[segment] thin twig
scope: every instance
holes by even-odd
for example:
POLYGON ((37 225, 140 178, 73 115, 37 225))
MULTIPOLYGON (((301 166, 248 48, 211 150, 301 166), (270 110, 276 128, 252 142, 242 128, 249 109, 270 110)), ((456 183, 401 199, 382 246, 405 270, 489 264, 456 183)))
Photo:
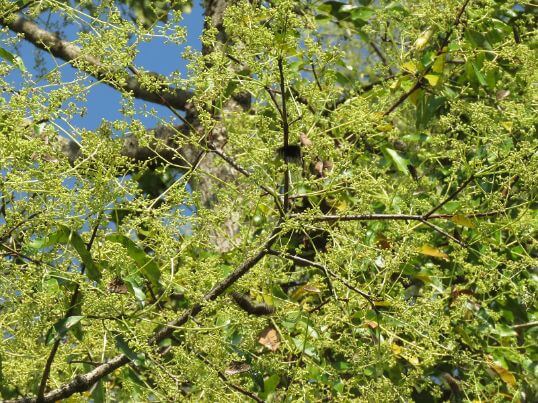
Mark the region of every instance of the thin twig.
POLYGON ((286 101, 286 92, 284 75, 283 66, 283 61, 282 57, 278 57, 278 65, 280 80, 281 101, 282 109, 282 117, 283 139, 283 148, 285 157, 284 162, 285 162, 284 185, 283 194, 284 192, 284 211, 287 213, 290 207, 289 193, 290 189, 290 181, 289 166, 287 158, 285 153, 287 152, 289 145, 289 129, 287 112, 286 101))
POLYGON ((427 220, 430 216, 438 210, 448 202, 454 199, 474 178, 474 175, 471 175, 468 179, 461 184, 457 189, 444 200, 439 204, 433 208, 427 213, 423 215, 423 219, 427 220))
POLYGON ((0 240, 4 240, 10 236, 16 229, 28 222, 35 217, 42 213, 40 210, 39 212, 33 213, 28 216, 28 217, 9 229, 8 231, 0 236, 0 240))
MULTIPOLYGON (((123 354, 120 354, 105 363, 82 375, 78 375, 69 382, 54 390, 46 394, 43 399, 43 402, 52 402, 60 400, 89 389, 97 382, 104 377, 130 362, 129 358, 123 354)), ((268 239, 255 255, 245 261, 223 280, 215 285, 203 298, 203 302, 212 301, 222 294, 232 285, 243 276, 265 256, 268 254, 268 250, 276 240, 278 234, 280 230, 280 222, 272 232, 268 239)), ((150 344, 155 344, 164 339, 170 337, 177 327, 181 326, 201 312, 203 308, 202 303, 197 303, 190 308, 179 318, 166 324, 161 330, 157 331, 149 341, 150 344)), ((36 398, 23 397, 23 398, 12 400, 12 402, 37 402, 36 398)))
POLYGON ((311 65, 314 78, 318 88, 321 91, 323 91, 322 87, 317 75, 315 66, 313 62, 312 61, 311 65))
POLYGON ((369 42, 369 43, 371 47, 372 47, 374 51, 380 59, 382 61, 383 65, 388 67, 388 63, 386 58, 381 51, 377 45, 372 41, 369 42))
POLYGON ((524 329, 536 326, 538 326, 538 321, 531 321, 533 322, 529 322, 520 324, 513 325, 512 328, 516 330, 519 329, 524 329))
POLYGON ((347 281, 324 265, 301 257, 284 252, 280 252, 273 250, 269 250, 268 253, 272 255, 279 256, 293 261, 299 263, 304 264, 321 269, 328 275, 332 276, 344 285, 344 286, 360 295, 367 300, 374 310, 378 309, 375 305, 374 298, 373 296, 355 287, 347 282, 347 281))
POLYGON ((25 39, 38 48, 50 53, 56 57, 60 58, 72 65, 77 65, 78 61, 83 63, 77 66, 80 70, 94 77, 98 80, 118 90, 132 93, 134 97, 151 102, 161 104, 163 97, 170 104, 179 109, 185 109, 189 99, 194 95, 191 91, 168 87, 166 93, 159 95, 143 86, 137 78, 120 70, 115 71, 105 66, 100 59, 87 54, 78 46, 71 42, 60 39, 57 34, 44 30, 32 21, 19 14, 14 20, 0 15, 0 25, 7 27, 15 33, 23 34, 25 39), (113 79, 111 73, 119 73, 123 75, 120 79, 113 79))
MULTIPOLYGON (((215 285, 203 298, 203 302, 212 301, 222 294, 233 284, 242 277, 264 257, 268 254, 268 250, 276 240, 276 236, 280 228, 277 226, 263 246, 254 256, 244 262, 231 273, 223 280, 215 285)), ((155 344, 170 336, 178 327, 186 323, 191 317, 195 317, 199 313, 200 313, 203 307, 202 303, 197 303, 190 308, 180 317, 166 324, 162 329, 158 330, 150 340, 150 344, 155 344)))
POLYGON ((422 223, 428 226, 436 231, 442 235, 452 240, 457 243, 461 246, 464 247, 468 247, 465 243, 453 236, 436 225, 426 220, 421 220, 422 223))
MULTIPOLYGON (((243 167, 232 158, 223 151, 211 145, 210 146, 210 150, 216 154, 236 170, 242 174, 246 177, 250 177, 251 173, 243 167)), ((278 209, 282 217, 284 214, 284 210, 282 205, 280 201, 280 197, 275 190, 263 184, 257 185, 268 194, 272 196, 278 209)))
POLYGON ((39 265, 44 264, 48 266, 53 267, 50 263, 46 263, 32 258, 26 255, 19 252, 8 245, 4 243, 0 243, 0 246, 8 251, 9 252, 3 255, 8 256, 14 256, 18 257, 22 259, 25 259, 37 265, 39 265))
POLYGON ((263 88, 267 91, 277 110, 282 119, 283 119, 283 113, 274 94, 275 91, 270 88, 269 86, 265 85, 263 88))

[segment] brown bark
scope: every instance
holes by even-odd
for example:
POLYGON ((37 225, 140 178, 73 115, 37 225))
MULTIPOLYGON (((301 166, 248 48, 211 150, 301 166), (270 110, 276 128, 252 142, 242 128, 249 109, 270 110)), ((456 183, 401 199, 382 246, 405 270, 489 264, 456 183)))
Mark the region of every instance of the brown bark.
MULTIPOLYGON (((190 91, 168 87, 164 82, 160 91, 150 91, 143 87, 136 76, 130 75, 125 71, 122 81, 110 81, 110 69, 104 67, 98 59, 90 55, 85 54, 81 48, 68 41, 64 41, 55 34, 41 28, 33 22, 19 15, 16 19, 0 18, 0 25, 6 26, 14 32, 25 35, 23 37, 37 47, 49 52, 56 57, 60 58, 91 75, 114 88, 127 92, 132 93, 134 97, 155 103, 168 105, 177 109, 185 109, 188 101, 193 95, 190 91)), ((159 76, 154 73, 145 73, 157 77, 159 76)))

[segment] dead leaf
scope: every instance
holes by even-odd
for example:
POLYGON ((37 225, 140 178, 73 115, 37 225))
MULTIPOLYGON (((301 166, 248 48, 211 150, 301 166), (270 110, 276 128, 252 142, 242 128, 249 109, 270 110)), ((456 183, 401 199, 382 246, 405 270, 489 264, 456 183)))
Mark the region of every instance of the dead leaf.
POLYGON ((111 293, 122 294, 126 294, 128 291, 128 289, 124 282, 121 278, 115 278, 115 279, 108 283, 108 291, 111 293))
POLYGON ((375 240, 378 247, 385 250, 390 249, 391 249, 392 246, 390 241, 385 236, 381 234, 377 234, 375 240))
POLYGON ((323 162, 323 171, 329 172, 332 171, 333 167, 333 163, 331 161, 327 160, 326 160, 324 161, 323 162))
POLYGON ((419 252, 424 255, 440 258, 447 260, 449 260, 449 256, 445 253, 429 245, 424 245, 420 248, 419 252))
POLYGON ((516 379, 514 375, 508 370, 502 366, 498 363, 491 360, 488 360, 488 364, 506 384, 510 386, 514 386, 516 383, 516 379))
POLYGON ((368 327, 372 329, 374 329, 378 327, 378 323, 374 321, 369 320, 365 320, 363 326, 364 327, 368 327))
POLYGON ((311 140, 308 137, 306 133, 301 133, 300 136, 300 142, 303 147, 308 147, 312 145, 313 144, 311 140))
POLYGON ((279 348, 280 344, 280 338, 277 330, 273 327, 269 326, 260 333, 259 337, 258 342, 265 347, 274 352, 279 348))
POLYGON ((227 375, 234 375, 243 373, 249 371, 251 367, 248 363, 236 361, 232 361, 229 366, 225 371, 226 376, 227 375))
POLYGON ((314 173, 319 177, 323 177, 323 165, 324 167, 323 161, 318 161, 314 164, 313 169, 314 173))
POLYGON ((420 51, 424 49, 433 35, 433 30, 430 28, 426 29, 428 30, 423 31, 419 37, 415 40, 414 46, 417 51, 420 51))
POLYGON ((510 95, 510 91, 508 90, 500 89, 502 90, 497 91, 496 95, 496 99, 497 101, 501 101, 510 95))
POLYGON ((305 284, 306 285, 302 286, 303 290, 307 292, 314 293, 321 293, 321 290, 313 285, 305 284))

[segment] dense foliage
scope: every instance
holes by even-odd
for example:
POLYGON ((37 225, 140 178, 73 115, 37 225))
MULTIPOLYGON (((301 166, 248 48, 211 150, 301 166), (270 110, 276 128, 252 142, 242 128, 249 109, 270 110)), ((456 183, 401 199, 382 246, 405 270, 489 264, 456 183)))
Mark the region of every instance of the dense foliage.
POLYGON ((537 203, 538 162, 536 126, 536 9, 529 3, 502 0, 256 1, 206 1, 202 52, 187 47, 188 75, 157 76, 134 63, 140 44, 164 35, 172 47, 185 41, 182 13, 189 10, 187 2, 113 1, 1 1, 0 98, 0 329, 0 396, 5 399, 124 401, 171 401, 180 398, 199 401, 450 401, 534 401, 538 400, 537 331, 537 203), (85 98, 96 82, 115 88, 123 94, 122 119, 103 122, 95 132, 76 127, 72 119, 93 107, 85 98), (144 127, 141 117, 154 114, 151 102, 167 106, 176 116, 153 129, 144 127), (37 69, 28 68, 34 62, 17 56, 18 43, 26 39, 40 49, 37 69), (79 69, 73 80, 63 77, 66 62, 79 69))

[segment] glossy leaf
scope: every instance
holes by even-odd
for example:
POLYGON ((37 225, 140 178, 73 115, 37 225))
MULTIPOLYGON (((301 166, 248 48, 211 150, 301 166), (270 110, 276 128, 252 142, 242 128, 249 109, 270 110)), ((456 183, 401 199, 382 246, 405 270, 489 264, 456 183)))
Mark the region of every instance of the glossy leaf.
POLYGON ((70 244, 76 251, 79 255, 84 265, 84 272, 89 279, 93 281, 99 281, 101 278, 101 274, 97 266, 94 262, 90 253, 87 248, 85 243, 77 232, 72 230, 65 226, 57 224, 58 230, 45 237, 31 241, 28 246, 34 249, 39 249, 64 244, 70 244))
POLYGON ((155 259, 149 256, 128 237, 121 234, 111 234, 106 237, 107 240, 118 243, 125 247, 128 255, 132 258, 145 276, 151 281, 154 286, 159 287, 160 271, 159 267, 155 261, 155 259))
POLYGON ((81 321, 85 317, 81 315, 71 316, 62 319, 55 323, 51 329, 48 332, 46 336, 46 344, 50 344, 56 340, 60 339, 66 335, 68 331, 81 321))

